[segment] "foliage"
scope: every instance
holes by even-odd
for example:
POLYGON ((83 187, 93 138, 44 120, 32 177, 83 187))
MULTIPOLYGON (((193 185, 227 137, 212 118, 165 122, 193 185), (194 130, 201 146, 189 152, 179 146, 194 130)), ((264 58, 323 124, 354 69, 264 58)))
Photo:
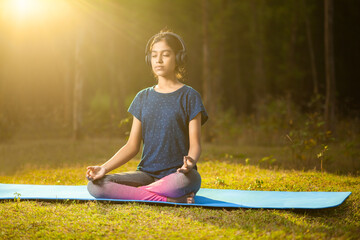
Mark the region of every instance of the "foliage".
MULTIPOLYGON (((93 97, 89 103, 89 109, 90 110, 86 111, 87 115, 84 119, 84 124, 86 127, 88 133, 94 133, 98 135, 105 132, 109 132, 114 129, 112 129, 112 121, 117 122, 113 115, 116 115, 111 112, 111 100, 109 95, 102 93, 99 90, 93 97)), ((116 102, 112 103, 115 104, 116 102)))
POLYGON ((234 109, 230 109, 219 114, 216 117, 213 121, 215 122, 213 132, 215 132, 215 142, 222 143, 236 142, 240 144, 265 145, 271 146, 276 145, 280 145, 283 143, 283 139, 289 128, 294 124, 295 120, 300 118, 301 113, 296 105, 290 100, 282 98, 275 99, 268 97, 270 98, 265 98, 255 104, 254 105, 254 114, 237 117, 234 109))
POLYGON ((66 138, 60 139, 53 139, 49 138, 41 139, 19 139, 15 138, 10 142, 0 144, 0 160, 2 167, 0 170, 0 175, 7 175, 22 170, 31 168, 33 166, 40 166, 43 168, 61 168, 69 166, 88 164, 99 164, 109 158, 125 143, 124 139, 117 138, 111 139, 102 138, 90 139, 86 138, 81 141, 72 141, 66 138))
MULTIPOLYGON (((322 72, 323 56, 323 4, 319 1, 276 0, 240 1, 209 1, 209 37, 211 74, 210 79, 202 79, 202 6, 200 0, 193 1, 173 0, 132 1, 118 0, 103 1, 95 0, 83 6, 67 0, 67 11, 61 8, 54 14, 43 15, 41 23, 35 19, 19 23, 19 35, 11 33, 16 21, 12 21, 10 11, 8 21, 0 20, 4 36, 0 42, 1 61, 7 64, 0 68, 1 84, 0 88, 1 104, 20 116, 19 121, 30 128, 35 125, 70 126, 75 76, 80 76, 84 79, 83 100, 84 129, 91 135, 98 134, 105 130, 117 136, 116 125, 126 114, 128 95, 132 99, 140 89, 156 84, 144 61, 144 49, 146 42, 153 34, 166 27, 180 34, 187 44, 189 62, 187 83, 203 94, 203 85, 208 81, 213 89, 212 104, 217 105, 219 99, 223 106, 222 112, 232 109, 234 118, 254 117, 259 122, 256 104, 261 104, 269 96, 274 99, 290 94, 294 103, 298 106, 306 105, 313 93, 313 82, 309 57, 306 26, 304 21, 303 12, 308 14, 315 52, 320 94, 324 94, 325 79, 322 72), (76 42, 80 39, 78 34, 85 28, 85 36, 80 47, 81 69, 78 69, 74 59, 76 42), (15 104, 20 108, 11 108, 15 104)), ((336 69, 339 85, 338 92, 339 112, 353 113, 358 116, 358 96, 353 79, 357 72, 356 63, 357 51, 352 51, 359 41, 359 34, 350 27, 358 18, 359 3, 352 1, 336 5, 334 24, 335 29, 336 69), (340 16, 346 12, 346 19, 340 16)), ((0 135, 7 136, 11 131, 1 115, 0 119, 1 128, 0 135)))
MULTIPOLYGON (((235 113, 232 109, 228 109, 230 110, 219 112, 214 119, 211 119, 213 123, 213 125, 211 129, 206 129, 206 131, 211 131, 210 136, 211 134, 211 139, 213 142, 217 142, 228 143, 234 141, 240 134, 241 136, 241 128, 240 128, 238 119, 235 114, 235 113)), ((206 124, 205 127, 207 126, 206 124)))
POLYGON ((357 119, 338 120, 337 132, 333 133, 325 130, 321 104, 323 100, 319 95, 306 105, 306 113, 289 98, 265 98, 255 106, 255 114, 236 118, 235 110, 231 109, 218 115, 213 121, 213 143, 222 145, 227 144, 233 146, 237 146, 240 150, 245 146, 274 147, 255 159, 242 152, 225 152, 225 159, 234 157, 242 160, 244 164, 246 159, 253 164, 259 164, 263 167, 268 167, 281 166, 286 168, 301 169, 317 169, 322 171, 349 172, 357 173, 360 169, 360 163, 357 158, 360 156, 359 143, 360 133, 357 119), (278 151, 274 152, 275 147, 279 148, 283 147, 283 153, 278 151), (235 157, 238 155, 244 155, 240 157, 235 157))
POLYGON ((312 114, 308 114, 304 126, 300 128, 292 128, 287 136, 290 142, 290 149, 291 147, 293 161, 307 168, 315 167, 323 169, 319 167, 323 160, 330 161, 329 157, 325 158, 323 153, 329 147, 326 145, 335 140, 333 139, 332 132, 324 130, 324 122, 322 116, 316 113, 312 114), (321 158, 321 161, 316 161, 321 158))

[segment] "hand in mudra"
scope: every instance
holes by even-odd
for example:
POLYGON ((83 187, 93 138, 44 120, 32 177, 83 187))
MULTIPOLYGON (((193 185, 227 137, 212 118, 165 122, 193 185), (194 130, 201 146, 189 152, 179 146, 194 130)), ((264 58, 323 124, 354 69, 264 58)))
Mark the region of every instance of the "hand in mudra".
POLYGON ((106 171, 106 169, 104 167, 100 166, 90 166, 88 167, 87 168, 86 177, 89 181, 93 181, 101 178, 105 175, 106 171))
POLYGON ((184 156, 183 165, 181 168, 177 169, 177 172, 182 173, 187 173, 194 167, 196 163, 194 159, 193 159, 189 156, 184 156))

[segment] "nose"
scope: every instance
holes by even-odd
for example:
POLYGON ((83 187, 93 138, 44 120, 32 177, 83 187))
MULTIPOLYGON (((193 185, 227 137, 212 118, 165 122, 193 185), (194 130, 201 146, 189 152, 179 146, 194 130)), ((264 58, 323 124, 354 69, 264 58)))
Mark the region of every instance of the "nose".
POLYGON ((157 63, 162 63, 163 62, 161 54, 160 53, 156 60, 157 63))

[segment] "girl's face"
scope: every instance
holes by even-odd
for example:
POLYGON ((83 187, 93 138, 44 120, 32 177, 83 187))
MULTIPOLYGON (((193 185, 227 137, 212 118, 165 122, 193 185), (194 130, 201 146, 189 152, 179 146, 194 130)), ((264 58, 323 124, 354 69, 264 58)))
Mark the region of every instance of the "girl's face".
POLYGON ((169 47, 165 40, 162 40, 158 42, 154 44, 153 43, 151 54, 151 64, 153 72, 159 77, 169 78, 173 78, 175 76, 176 62, 175 58, 176 59, 174 51, 169 47))

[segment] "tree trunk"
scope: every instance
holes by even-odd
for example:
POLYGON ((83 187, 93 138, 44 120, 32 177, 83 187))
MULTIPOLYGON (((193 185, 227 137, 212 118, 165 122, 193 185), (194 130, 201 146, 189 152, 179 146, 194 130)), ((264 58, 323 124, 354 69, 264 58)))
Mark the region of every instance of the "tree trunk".
POLYGON ((203 96, 204 104, 207 109, 208 114, 210 115, 208 124, 206 129, 204 129, 204 135, 205 141, 210 142, 212 137, 210 132, 211 128, 212 122, 211 116, 213 112, 213 104, 209 101, 212 99, 211 88, 210 64, 209 63, 209 40, 208 27, 209 23, 208 16, 208 0, 202 0, 202 22, 203 44, 202 42, 203 48, 203 96))
POLYGON ((110 60, 108 63, 110 66, 110 76, 109 83, 110 90, 109 88, 110 96, 110 109, 109 113, 110 115, 109 117, 110 121, 109 125, 111 126, 111 130, 115 130, 118 124, 116 121, 118 114, 119 108, 117 105, 117 98, 120 96, 118 92, 119 88, 118 83, 117 85, 118 79, 118 70, 120 73, 123 69, 118 69, 118 65, 116 59, 116 43, 114 38, 113 36, 110 40, 109 38, 110 44, 110 60))
POLYGON ((82 136, 82 109, 83 87, 83 60, 81 54, 81 49, 83 41, 83 33, 81 30, 76 41, 75 56, 75 80, 74 84, 73 111, 73 139, 76 140, 80 139, 82 136))
POLYGON ((64 110, 64 116, 63 125, 67 127, 70 126, 71 126, 71 118, 72 112, 71 114, 72 102, 73 87, 72 74, 71 67, 69 62, 66 62, 64 65, 64 110))
POLYGON ((217 32, 218 38, 216 45, 216 55, 214 58, 214 64, 212 68, 213 70, 212 77, 213 75, 211 89, 212 93, 212 97, 213 109, 212 116, 216 118, 216 114, 221 114, 222 109, 221 102, 221 97, 223 94, 223 89, 222 84, 224 76, 225 54, 225 47, 227 43, 226 41, 227 31, 226 27, 227 22, 226 21, 228 5, 228 0, 221 0, 221 9, 219 9, 220 15, 220 26, 217 32))
POLYGON ((313 92, 316 97, 319 93, 318 86, 318 81, 316 64, 315 55, 313 44, 310 21, 307 13, 307 9, 306 7, 305 0, 302 0, 303 18, 304 16, 306 31, 307 39, 309 52, 311 68, 313 84, 313 92))
POLYGON ((333 0, 324 0, 324 25, 325 29, 324 33, 325 53, 325 64, 326 86, 326 95, 325 110, 325 114, 326 130, 334 132, 335 130, 335 109, 336 105, 335 92, 335 73, 334 56, 333 33, 333 0))
POLYGON ((281 82, 284 87, 285 93, 286 98, 289 100, 291 99, 292 91, 297 90, 299 86, 299 80, 298 82, 294 73, 297 69, 296 58, 296 47, 298 36, 298 4, 297 0, 291 0, 293 1, 289 1, 289 6, 291 11, 292 11, 290 22, 290 32, 288 49, 286 53, 286 59, 285 57, 286 64, 285 77, 286 75, 285 81, 281 82))
POLYGON ((295 58, 296 44, 298 29, 298 15, 297 6, 298 6, 296 1, 292 1, 292 6, 290 7, 294 10, 293 11, 291 22, 291 28, 290 45, 287 57, 287 61, 291 72, 293 70, 296 64, 295 58))
POLYGON ((253 86, 254 94, 256 102, 261 102, 266 92, 266 84, 264 64, 264 40, 263 42, 264 34, 263 18, 264 6, 265 4, 263 0, 256 1, 252 1, 253 19, 253 25, 254 49, 253 47, 254 53, 254 81, 253 86))

